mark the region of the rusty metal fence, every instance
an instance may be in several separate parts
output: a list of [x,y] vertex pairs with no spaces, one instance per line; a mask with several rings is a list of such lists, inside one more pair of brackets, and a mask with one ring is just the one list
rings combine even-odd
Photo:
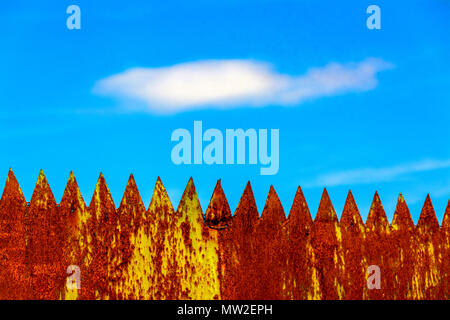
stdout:
[[[430,198],[426,200],[416,227],[405,202],[400,194],[392,223],[388,221],[379,197],[375,194],[367,221],[363,223],[353,196],[349,191],[340,222],[325,189],[314,222],[302,192],[299,187],[287,219],[275,190],[271,187],[261,217],[258,212],[250,184],[246,187],[233,216],[219,180],[204,216],[191,178],[188,183],[178,207],[175,211],[163,185],[158,177],[150,205],[145,208],[134,180],[130,175],[120,206],[116,208],[103,176],[99,177],[90,205],[86,206],[72,172],[60,203],[56,202],[45,176],[41,170],[31,201],[28,205],[11,169],[0,202],[0,299],[450,299],[450,201],[447,207],[442,225],[438,223]],[[378,266],[380,273],[378,289],[367,286],[369,266]]]

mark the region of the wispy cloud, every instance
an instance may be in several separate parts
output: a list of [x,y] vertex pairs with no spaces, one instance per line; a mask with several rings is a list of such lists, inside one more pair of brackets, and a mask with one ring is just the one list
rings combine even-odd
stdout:
[[324,186],[328,187],[351,184],[368,184],[377,182],[390,181],[400,176],[413,173],[435,170],[439,169],[450,168],[450,160],[423,160],[423,161],[382,168],[366,168],[330,173],[318,176],[317,178],[307,185],[311,187],[318,186]]
[[278,73],[267,63],[250,60],[210,60],[186,63],[162,68],[134,68],[98,81],[94,89],[94,93],[145,102],[146,110],[161,113],[174,113],[183,111],[210,107],[221,108],[228,108],[245,105],[261,107],[273,104],[284,106],[298,105],[304,101],[310,99],[358,91],[365,91],[373,89],[377,86],[376,74],[381,71],[392,67],[392,65],[380,59],[370,58],[361,62],[344,64],[332,63],[320,68],[312,68],[302,75],[295,76]]

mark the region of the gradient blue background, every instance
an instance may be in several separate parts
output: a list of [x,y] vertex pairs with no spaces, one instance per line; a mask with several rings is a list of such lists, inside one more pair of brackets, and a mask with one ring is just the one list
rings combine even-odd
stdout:
[[[133,173],[145,204],[149,204],[157,175],[161,176],[175,207],[189,178],[193,176],[203,209],[207,205],[217,179],[222,179],[222,185],[234,211],[246,183],[251,180],[258,207],[262,211],[270,183],[275,186],[287,214],[298,185],[302,186],[313,216],[317,209],[323,186],[305,187],[321,174],[364,168],[386,168],[428,159],[450,160],[450,2],[442,0],[424,1],[269,1],[80,1],[18,1],[1,3],[0,13],[0,173],[5,180],[9,167],[13,168],[26,197],[30,200],[39,169],[43,168],[58,202],[61,198],[70,170],[74,171],[85,201],[89,204],[100,170],[104,174],[116,204],[120,202],[129,174]],[[379,85],[372,91],[316,99],[291,108],[276,106],[188,112],[174,115],[120,112],[116,100],[94,95],[92,89],[98,80],[134,67],[158,67],[206,59],[252,59],[270,62],[280,73],[296,75],[305,73],[309,67],[321,67],[331,62],[345,63],[361,61],[368,57],[377,57],[394,64],[395,68],[378,74]],[[280,169],[276,176],[259,176],[259,166],[175,166],[170,159],[170,133],[177,128],[193,129],[193,120],[203,120],[203,128],[280,128]],[[430,192],[440,223],[450,194],[450,167],[396,176],[392,179],[361,184],[353,183],[327,188],[340,217],[348,189],[352,190],[364,220],[367,216],[374,191],[378,190],[388,215],[392,219],[398,193],[402,191],[416,223],[426,194]],[[70,31],[66,27],[66,7],[71,4],[80,5],[82,12],[82,29]],[[382,12],[382,30],[366,29],[366,8],[371,4],[380,5]]]

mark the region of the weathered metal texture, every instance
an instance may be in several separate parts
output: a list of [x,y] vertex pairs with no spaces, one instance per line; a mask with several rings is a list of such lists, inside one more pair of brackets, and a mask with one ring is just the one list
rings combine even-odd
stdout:
[[[58,209],[59,219],[63,222],[61,226],[63,243],[63,253],[62,266],[66,268],[66,274],[68,266],[76,266],[79,270],[70,270],[68,271],[79,272],[80,280],[79,284],[72,282],[67,285],[67,280],[62,293],[62,299],[73,300],[83,296],[84,292],[93,289],[88,286],[84,288],[80,286],[84,279],[89,273],[88,269],[92,259],[92,234],[89,225],[90,215],[80,192],[73,172],[71,172]],[[85,285],[89,283],[86,281]]]
[[392,258],[389,265],[394,275],[393,289],[394,299],[412,299],[414,295],[413,294],[414,256],[414,248],[416,248],[415,226],[403,196],[400,193],[391,226],[391,232],[389,238],[391,245]]
[[65,245],[65,222],[59,214],[57,204],[43,171],[41,169],[31,200],[27,213],[27,262],[30,272],[33,299],[58,299],[62,298],[62,293],[64,289],[66,277],[66,269],[63,262],[64,260],[63,252]]
[[150,255],[152,263],[151,285],[150,292],[150,298],[158,300],[163,299],[168,299],[172,300],[181,297],[180,283],[181,279],[177,274],[177,260],[176,241],[177,229],[175,213],[172,204],[160,178],[158,177],[147,213],[150,220],[150,236],[153,244],[150,248]]
[[285,253],[282,248],[283,230],[282,226],[286,219],[284,211],[275,189],[271,185],[262,214],[255,226],[253,245],[253,250],[255,254],[255,261],[254,268],[256,275],[256,286],[253,295],[253,299],[264,300],[264,299],[277,300],[284,298],[284,291],[286,286],[283,280],[285,271],[284,267]]
[[389,265],[390,254],[392,247],[388,239],[390,232],[390,226],[380,199],[378,193],[376,192],[373,199],[366,223],[366,237],[363,243],[368,267],[369,266],[379,266],[381,273],[381,284],[380,289],[375,289],[369,290],[367,286],[364,287],[364,297],[371,300],[393,299],[394,297],[392,293],[393,283],[393,275]]
[[285,252],[284,267],[284,281],[285,285],[284,294],[285,299],[303,300],[310,299],[316,300],[321,298],[321,294],[318,279],[318,275],[314,265],[315,258],[313,249],[310,242],[310,235],[313,222],[306,200],[300,187],[298,187],[287,221],[284,223],[282,235],[284,235],[282,246],[282,251]]
[[317,279],[314,281],[318,281],[322,299],[327,300],[332,300],[343,299],[345,295],[343,283],[344,283],[344,260],[342,242],[342,235],[337,216],[326,189],[324,189],[317,213],[312,227],[311,238],[311,242],[314,252],[315,261],[314,265],[317,270]]
[[425,202],[420,215],[416,230],[416,237],[417,242],[415,247],[413,247],[415,260],[414,263],[413,290],[413,299],[433,299],[438,297],[442,297],[443,289],[438,280],[441,278],[439,262],[442,258],[442,237],[439,224],[429,195],[427,195]]
[[344,207],[340,222],[342,236],[342,240],[344,267],[344,279],[343,286],[345,294],[343,298],[349,300],[360,300],[364,298],[364,289],[366,286],[366,279],[367,261],[365,257],[365,249],[363,245],[365,238],[365,227],[361,217],[357,206],[351,191],[349,191]]
[[259,216],[251,186],[249,182],[246,186],[230,223],[229,227],[223,230],[219,234],[219,250],[220,290],[222,299],[231,300],[235,299],[246,300],[253,299],[257,284],[257,271],[255,267],[257,253],[253,246],[255,225]]
[[141,198],[133,176],[130,175],[122,200],[118,209],[118,218],[111,253],[109,254],[113,268],[108,275],[115,281],[112,285],[111,299],[149,299],[150,295],[152,267],[153,265],[150,253],[150,247],[153,246],[153,241],[150,236],[150,220]]
[[221,186],[221,182],[219,179],[216,184],[215,188],[208,207],[205,214],[205,224],[212,229],[216,229],[220,230],[226,228],[230,224],[232,217],[230,208],[227,200]]
[[11,299],[31,299],[29,271],[26,264],[26,234],[25,217],[27,206],[26,200],[14,175],[10,168],[0,202],[0,300]]
[[179,285],[180,292],[176,299],[221,299],[220,293],[219,272],[218,263],[219,259],[218,254],[219,246],[218,231],[207,227],[204,221],[203,214],[192,177],[188,183],[183,194],[175,215],[175,228],[174,232],[175,242],[176,271],[177,281]]
[[[440,228],[429,195],[425,202],[416,228],[401,194],[390,226],[379,197],[376,192],[365,226],[353,197],[349,191],[340,223],[325,189],[313,223],[303,192],[298,188],[287,220],[275,189],[271,187],[260,218],[249,182],[246,187],[233,216],[219,180],[216,186],[204,218],[192,178],[188,183],[176,212],[161,181],[157,179],[149,208],[145,209],[133,176],[129,178],[120,207],[116,208],[103,176],[99,177],[89,208],[85,204],[73,173],[69,177],[60,205],[56,203],[45,176],[41,170],[29,207],[14,176],[10,170],[0,203],[0,299],[285,299],[450,299],[450,200]],[[380,268],[381,289],[369,289],[367,285],[367,268],[374,265]],[[67,268],[71,265],[80,267],[81,288],[69,288]]]
[[116,246],[115,232],[118,221],[118,217],[113,199],[106,183],[104,176],[100,173],[88,210],[89,214],[88,222],[88,226],[91,236],[90,248],[91,258],[87,273],[82,275],[82,297],[85,299],[109,299],[112,295],[114,284],[110,275],[114,275],[114,265],[111,256]]

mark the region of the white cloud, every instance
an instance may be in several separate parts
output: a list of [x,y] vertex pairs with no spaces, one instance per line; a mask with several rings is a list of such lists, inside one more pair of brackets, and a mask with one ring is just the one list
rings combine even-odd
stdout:
[[361,62],[345,64],[332,63],[322,68],[313,68],[303,75],[295,76],[277,73],[268,63],[249,60],[210,60],[186,63],[162,68],[133,68],[101,80],[95,85],[94,92],[105,95],[142,101],[149,111],[164,113],[174,113],[187,110],[211,107],[228,108],[245,105],[260,107],[272,104],[286,106],[299,104],[305,100],[355,91],[364,91],[374,89],[377,84],[376,74],[380,71],[390,68],[392,65],[379,59],[370,58]]
[[367,168],[343,171],[322,175],[316,178],[309,186],[324,186],[328,187],[341,185],[356,184],[366,184],[393,180],[399,176],[412,173],[428,171],[440,169],[450,168],[450,160],[423,160],[423,161],[383,168]]

